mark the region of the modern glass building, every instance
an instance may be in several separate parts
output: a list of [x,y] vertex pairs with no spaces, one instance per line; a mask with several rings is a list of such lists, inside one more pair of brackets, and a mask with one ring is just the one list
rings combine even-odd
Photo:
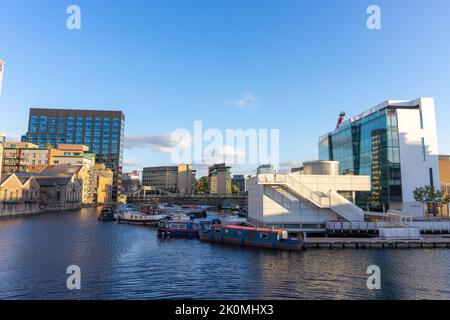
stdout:
[[90,150],[96,154],[96,163],[103,163],[114,172],[113,198],[116,199],[121,190],[121,183],[122,171],[125,115],[120,111],[73,110],[63,109],[46,109],[30,108],[28,131],[25,139],[29,142],[36,144],[42,147],[49,145],[55,148],[60,144],[82,144],[88,146]]
[[335,130],[321,137],[319,143],[319,160],[329,160],[340,161],[340,174],[371,175],[372,192],[362,192],[357,195],[356,202],[362,208],[368,207],[372,210],[394,209],[405,209],[405,202],[410,207],[415,201],[412,193],[415,188],[434,183],[439,175],[439,170],[437,160],[437,143],[435,121],[434,100],[429,98],[423,98],[411,101],[387,101],[363,113],[344,122]]

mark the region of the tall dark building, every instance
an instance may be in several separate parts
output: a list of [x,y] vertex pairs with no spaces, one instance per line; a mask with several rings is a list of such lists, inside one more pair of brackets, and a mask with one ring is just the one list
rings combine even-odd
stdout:
[[30,108],[28,131],[25,137],[27,141],[43,147],[50,145],[56,148],[58,144],[83,144],[89,147],[91,151],[95,153],[96,157],[96,162],[103,163],[114,172],[113,198],[116,200],[121,190],[124,130],[125,117],[122,111],[75,110],[65,109],[52,109]]

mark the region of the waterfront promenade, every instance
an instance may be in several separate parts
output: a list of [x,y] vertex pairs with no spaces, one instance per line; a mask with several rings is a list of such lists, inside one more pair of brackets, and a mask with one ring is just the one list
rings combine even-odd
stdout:
[[450,249],[450,235],[424,235],[421,239],[413,240],[395,239],[373,238],[339,238],[334,237],[307,238],[307,249],[435,249],[439,248]]

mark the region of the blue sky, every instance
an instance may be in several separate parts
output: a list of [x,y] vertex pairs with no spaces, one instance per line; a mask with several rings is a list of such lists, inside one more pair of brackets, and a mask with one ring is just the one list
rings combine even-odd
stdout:
[[[334,0],[323,1],[280,0],[176,0],[88,1],[72,0],[8,1],[0,0],[0,58],[6,62],[3,93],[0,99],[0,130],[14,137],[26,133],[29,107],[41,107],[124,110],[126,117],[126,136],[151,140],[124,152],[126,163],[142,166],[171,164],[171,154],[160,152],[164,143],[164,135],[178,128],[193,130],[194,120],[201,120],[206,128],[230,129],[243,128],[280,128],[280,162],[289,162],[316,159],[318,137],[334,128],[339,112],[345,110],[348,115],[354,115],[387,99],[412,99],[422,96],[433,96],[436,100],[440,153],[450,154],[449,128],[450,106],[450,2],[446,0],[423,1],[401,0],[392,1]],[[367,7],[372,4],[380,5],[382,15],[382,30],[370,30],[366,28]],[[82,15],[82,30],[66,29],[66,8],[72,4],[79,5]],[[251,168],[234,168],[233,173],[248,172]]]

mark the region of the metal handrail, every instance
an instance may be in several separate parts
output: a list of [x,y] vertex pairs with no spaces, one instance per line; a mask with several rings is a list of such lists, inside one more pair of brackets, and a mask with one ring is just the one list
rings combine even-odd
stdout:
[[[315,192],[297,180],[288,175],[285,175],[285,183],[294,190],[297,191],[297,189],[299,194],[300,194],[309,200],[313,202],[319,206],[319,207],[322,206],[321,201],[321,196],[320,196]],[[293,183],[294,187],[292,185]]]

